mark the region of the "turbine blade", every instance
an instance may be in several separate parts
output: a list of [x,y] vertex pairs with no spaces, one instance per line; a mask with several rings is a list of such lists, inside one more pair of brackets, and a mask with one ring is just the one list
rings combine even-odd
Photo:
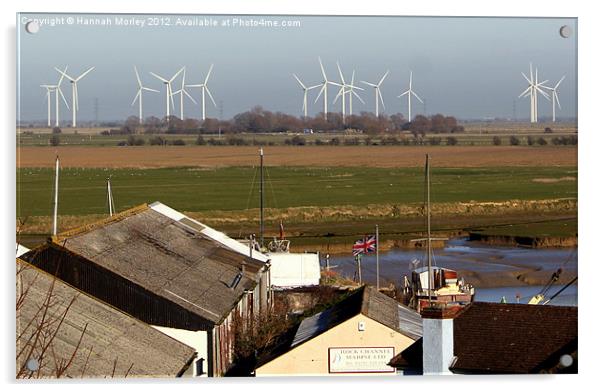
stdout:
[[316,88],[322,86],[320,85],[316,85],[314,86],[308,87],[307,89],[308,91]]
[[142,91],[143,90],[154,92],[159,92],[159,90],[157,90],[145,87],[141,87]]
[[362,81],[360,82],[373,87],[379,87],[375,84],[364,81]]
[[336,103],[336,102],[340,96],[344,93],[344,87],[342,87],[340,88],[338,93],[333,101],[333,104]]
[[554,90],[558,88],[561,83],[565,78],[565,75],[564,75],[555,86],[554,89]]
[[150,74],[161,81],[165,83],[169,83],[169,81],[158,75],[152,72],[149,72]]
[[389,71],[388,69],[381,79],[378,84],[379,87],[383,82],[385,78],[386,78],[389,73]]
[[344,77],[338,61],[336,62],[337,66],[341,80],[342,84],[345,84]]
[[182,67],[177,73],[172,76],[172,78],[167,82],[172,82],[181,72],[185,70],[185,67]]
[[366,103],[363,100],[355,91],[351,90],[352,93],[364,104]]
[[60,78],[59,85],[62,80],[62,77],[66,77],[67,78],[71,81],[76,81],[68,75],[66,73],[66,69],[65,71],[61,71],[61,70],[55,67],[55,70],[61,74],[63,76]]
[[182,90],[183,93],[193,102],[195,103],[193,104],[197,104],[197,100],[196,102],[193,97],[185,90]]
[[561,106],[559,100],[558,94],[554,90],[553,97],[555,99],[559,109],[561,109]]
[[327,85],[325,82],[323,85],[322,83],[322,87],[319,92],[319,93],[316,98],[314,102],[314,103],[318,103],[317,102],[322,94],[324,90]]
[[378,95],[382,104],[384,110],[385,106],[384,101],[381,93],[380,88],[377,88]]
[[410,90],[408,90],[406,91],[400,95],[396,97],[400,98],[404,96],[409,93],[410,93]]
[[74,80],[76,82],[83,78],[84,77],[94,69],[95,68],[94,66],[90,68]]
[[65,97],[64,96],[61,89],[59,88],[57,88],[57,90],[63,101],[65,105],[69,110],[70,108]]
[[204,82],[205,86],[206,85],[210,76],[214,65],[212,64],[211,64],[205,79]]
[[327,79],[325,71],[320,57],[319,58],[319,62],[322,74],[324,78],[324,82],[325,81],[329,80]]
[[303,89],[306,89],[306,87],[297,76],[298,75],[293,74],[294,78],[296,79]]
[[131,104],[132,107],[138,99],[141,93],[141,90],[139,89],[136,95]]
[[424,103],[420,97],[413,91],[411,91],[411,94],[415,96],[421,103]]
[[173,98],[174,93],[173,92],[171,85],[172,84],[168,82],[167,84],[168,92],[169,97],[171,101],[171,105],[172,109],[175,109],[175,106]]
[[529,96],[530,94],[531,86],[528,87],[517,97],[520,98],[528,94]]
[[525,74],[521,72],[522,75],[529,84],[533,84],[532,80],[529,80]]
[[216,103],[208,87],[206,86],[205,85],[205,89],[208,94],[209,97],[214,105],[214,107],[217,107]]
[[142,84],[140,79],[139,74],[135,65],[134,64],[134,68],[137,80],[139,87],[142,87]]

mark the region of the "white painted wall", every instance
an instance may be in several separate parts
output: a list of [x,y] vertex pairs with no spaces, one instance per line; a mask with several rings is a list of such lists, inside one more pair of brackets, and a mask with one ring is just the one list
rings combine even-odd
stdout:
[[[207,331],[192,331],[180,329],[156,326],[151,326],[155,329],[195,349],[197,353],[197,357],[195,362],[202,358],[204,359],[203,365],[205,374],[201,377],[207,377],[208,363],[207,340]],[[197,376],[196,371],[196,364],[194,363],[190,366],[193,370],[190,375]]]
[[271,265],[270,271],[272,287],[294,287],[318,285],[320,278],[320,272],[319,255],[316,253],[268,253]]
[[453,340],[453,319],[435,319],[423,318],[423,375],[452,375],[449,369],[454,355]]

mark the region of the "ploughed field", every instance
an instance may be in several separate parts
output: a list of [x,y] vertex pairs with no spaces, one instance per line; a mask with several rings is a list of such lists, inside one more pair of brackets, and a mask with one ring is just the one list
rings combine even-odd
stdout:
[[[488,167],[529,166],[547,167],[552,166],[577,166],[577,146],[489,146],[269,146],[265,147],[265,165],[270,166],[334,167],[361,167],[390,168],[423,167],[425,153],[432,154],[432,167],[446,167],[451,168],[470,167],[474,168]],[[208,167],[249,166],[258,165],[258,146],[149,146],[99,147],[87,146],[29,147],[22,146],[17,149],[17,168],[53,167],[56,154],[60,155],[62,168],[150,168],[173,167]]]

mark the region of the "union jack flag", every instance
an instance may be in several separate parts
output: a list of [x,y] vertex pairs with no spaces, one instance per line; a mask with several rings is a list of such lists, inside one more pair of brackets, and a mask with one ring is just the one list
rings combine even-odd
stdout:
[[367,236],[362,239],[356,241],[353,246],[353,256],[356,256],[361,253],[370,253],[375,251],[377,245],[375,236]]

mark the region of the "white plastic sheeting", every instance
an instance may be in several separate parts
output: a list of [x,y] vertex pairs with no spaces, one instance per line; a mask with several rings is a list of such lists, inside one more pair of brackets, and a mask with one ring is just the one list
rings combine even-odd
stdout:
[[319,254],[315,253],[281,253],[277,252],[268,254],[271,264],[270,273],[272,286],[277,287],[297,287],[318,285],[320,278],[320,271]]

